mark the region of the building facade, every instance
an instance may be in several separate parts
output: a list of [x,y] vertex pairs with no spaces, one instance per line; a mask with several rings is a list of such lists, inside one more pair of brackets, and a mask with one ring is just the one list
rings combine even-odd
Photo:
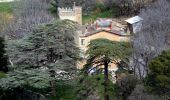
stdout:
[[[124,27],[115,22],[110,19],[107,19],[101,18],[97,20],[92,24],[86,26],[85,25],[83,30],[82,28],[82,32],[83,33],[79,34],[79,41],[78,45],[82,52],[81,56],[85,59],[84,60],[81,64],[80,62],[79,68],[81,69],[86,62],[87,55],[85,55],[85,53],[88,48],[89,47],[87,47],[91,40],[102,38],[111,40],[112,41],[120,42],[123,41],[129,41],[130,37],[130,35],[129,35],[124,31]],[[113,63],[112,62],[109,66],[110,71],[111,70],[115,70],[117,69],[117,65]]]

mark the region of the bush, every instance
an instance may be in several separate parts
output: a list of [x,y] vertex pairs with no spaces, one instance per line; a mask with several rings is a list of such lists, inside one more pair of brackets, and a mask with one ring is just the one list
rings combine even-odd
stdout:
[[1,1],[0,6],[0,14],[1,12],[12,13],[11,3],[2,3]]
[[157,57],[153,59],[149,65],[150,72],[146,78],[145,81],[147,89],[151,91],[152,92],[161,93],[165,94],[163,93],[167,93],[170,92],[170,73],[169,75],[170,69],[170,50],[166,51],[164,51]]
[[96,9],[99,9],[101,11],[105,11],[106,9],[105,5],[101,3],[96,3]]
[[134,90],[128,98],[127,100],[168,100],[168,98],[164,97],[166,96],[156,95],[148,93],[143,85],[144,84],[139,84],[137,85],[136,86]]
[[116,95],[118,99],[119,100],[126,100],[127,98],[132,92],[136,86],[137,82],[136,78],[132,75],[127,75],[121,78],[122,79],[117,80],[116,87]]
[[5,73],[0,71],[0,78],[2,78],[6,77],[6,74]]
[[[102,74],[97,74],[99,75],[85,76],[85,77],[83,76],[78,80],[76,92],[77,100],[103,100],[104,96],[103,93],[104,95],[104,75]],[[114,94],[115,92],[115,88],[114,84],[110,81],[109,80],[108,92],[110,100],[114,100],[115,96]]]
[[64,100],[76,100],[76,94],[74,94],[75,92],[76,87],[75,80],[69,80],[67,81],[57,81],[56,84],[56,93],[57,91],[56,97],[49,97],[49,100],[61,100],[59,99]]

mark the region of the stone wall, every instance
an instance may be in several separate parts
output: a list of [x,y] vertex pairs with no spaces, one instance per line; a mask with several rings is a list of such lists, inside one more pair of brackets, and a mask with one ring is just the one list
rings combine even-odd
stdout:
[[82,25],[82,7],[77,6],[73,6],[73,8],[58,8],[58,14],[60,19],[62,20],[67,19],[77,22],[81,25]]

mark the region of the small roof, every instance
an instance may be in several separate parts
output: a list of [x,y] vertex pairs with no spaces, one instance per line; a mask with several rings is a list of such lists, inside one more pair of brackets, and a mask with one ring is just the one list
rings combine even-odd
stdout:
[[112,22],[111,21],[103,20],[102,21],[98,21],[96,22],[99,27],[109,27],[110,26]]
[[143,20],[141,17],[137,16],[130,18],[126,20],[125,21],[131,24],[134,24],[135,23]]

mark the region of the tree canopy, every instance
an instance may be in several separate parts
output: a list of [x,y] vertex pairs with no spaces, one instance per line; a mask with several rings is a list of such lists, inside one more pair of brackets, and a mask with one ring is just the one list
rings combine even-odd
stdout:
[[146,79],[146,85],[152,90],[155,92],[159,92],[166,93],[170,91],[170,72],[169,74],[170,70],[170,50],[166,50],[168,51],[163,51],[160,55],[154,58],[149,65],[150,72]]
[[[19,87],[31,87],[40,89],[45,88],[54,87],[50,85],[50,81],[63,80],[69,79],[73,77],[71,73],[76,71],[76,61],[80,59],[79,54],[79,50],[76,46],[76,37],[75,39],[76,34],[77,24],[74,22],[67,20],[58,20],[54,22],[49,24],[45,24],[37,27],[26,37],[22,39],[18,40],[12,40],[8,42],[7,49],[7,54],[8,52],[10,62],[12,63],[10,68],[15,70],[8,72],[6,78],[2,78],[0,84],[0,88],[7,89]],[[53,71],[54,75],[52,76]]]
[[88,60],[87,65],[90,65],[86,67],[92,67],[99,68],[100,70],[101,66],[104,66],[104,100],[109,100],[108,87],[109,83],[108,74],[108,69],[109,63],[114,63],[118,65],[119,65],[120,61],[127,57],[130,53],[131,49],[130,48],[130,44],[126,42],[116,42],[106,39],[99,38],[101,39],[97,39],[91,40],[89,46],[88,44],[88,49],[86,53],[89,56],[87,57],[91,60]]
[[88,54],[90,58],[97,58],[95,59],[101,63],[104,57],[105,58],[106,58],[111,62],[116,64],[120,62],[119,61],[124,59],[125,58],[129,55],[130,55],[132,50],[129,43],[127,42],[117,42],[106,39],[97,39],[90,41],[90,44],[88,45],[88,49],[89,48],[86,53]]
[[9,55],[9,57],[16,67],[17,65],[18,69],[20,64],[20,68],[27,67],[32,67],[36,68],[43,67],[54,67],[54,66],[62,70],[72,68],[70,69],[75,68],[75,61],[78,59],[79,55],[79,51],[75,44],[76,38],[75,39],[76,33],[76,23],[67,20],[61,21],[59,20],[50,24],[46,24],[39,26],[33,30],[33,32],[31,34],[24,38],[19,40],[13,40],[9,42],[7,46],[7,50]]

